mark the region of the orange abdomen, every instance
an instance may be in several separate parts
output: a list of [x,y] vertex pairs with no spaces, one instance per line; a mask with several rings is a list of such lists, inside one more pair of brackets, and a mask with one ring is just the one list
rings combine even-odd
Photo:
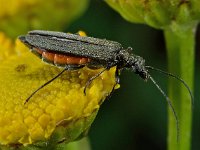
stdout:
[[53,63],[53,64],[70,65],[82,65],[86,64],[90,62],[90,59],[85,57],[71,56],[66,55],[62,54],[58,54],[50,52],[39,50],[41,49],[35,49],[37,48],[33,49],[38,53],[42,55],[43,58]]

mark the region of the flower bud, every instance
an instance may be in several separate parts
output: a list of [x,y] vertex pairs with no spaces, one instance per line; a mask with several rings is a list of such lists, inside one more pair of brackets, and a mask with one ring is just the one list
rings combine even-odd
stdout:
[[[167,0],[163,1],[153,0],[148,1],[144,0],[105,0],[109,5],[117,11],[127,20],[131,22],[147,24],[155,28],[162,29],[169,28],[173,28],[176,26],[182,26],[182,29],[186,30],[189,27],[193,26],[200,18],[200,2],[197,0],[193,0],[189,1],[185,0]],[[177,28],[173,29],[176,30]]]

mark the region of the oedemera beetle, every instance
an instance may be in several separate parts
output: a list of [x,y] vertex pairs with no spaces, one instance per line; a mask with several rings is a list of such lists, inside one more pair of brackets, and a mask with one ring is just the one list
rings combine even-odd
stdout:
[[120,43],[113,41],[102,39],[84,36],[80,36],[79,34],[73,34],[60,32],[37,30],[33,30],[35,31],[31,31],[26,35],[19,36],[19,38],[24,44],[30,48],[33,53],[40,57],[43,61],[56,66],[64,68],[60,73],[33,92],[26,100],[25,103],[29,101],[32,96],[42,88],[47,85],[58,77],[64,72],[68,70],[74,70],[82,68],[86,66],[91,69],[104,68],[104,69],[94,76],[88,80],[83,91],[86,95],[86,90],[89,85],[94,79],[100,75],[106,70],[108,70],[112,67],[116,66],[116,70],[115,74],[116,80],[116,84],[119,83],[119,70],[126,68],[131,70],[142,78],[146,81],[150,79],[166,99],[175,117],[177,126],[177,132],[179,132],[179,125],[177,115],[171,102],[169,98],[152,77],[149,73],[149,70],[154,70],[174,78],[183,83],[189,92],[192,102],[192,106],[194,101],[192,93],[188,85],[180,78],[172,74],[150,66],[146,66],[143,58],[132,53],[132,48],[129,47],[125,50]]

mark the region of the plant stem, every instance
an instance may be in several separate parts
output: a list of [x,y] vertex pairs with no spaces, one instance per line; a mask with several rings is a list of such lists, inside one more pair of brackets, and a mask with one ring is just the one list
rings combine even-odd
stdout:
[[[178,83],[174,80],[170,79],[169,82],[169,96],[172,101],[173,105],[178,116],[179,126],[180,129],[178,142],[177,139],[177,131],[175,119],[173,114],[171,110],[168,111],[169,116],[168,123],[168,150],[189,150],[191,146],[191,135],[192,115],[191,98],[188,92],[184,86]],[[168,67],[170,72],[180,77],[188,84],[191,89],[193,89],[194,71],[194,63],[195,33],[195,28],[191,28],[187,30],[182,30],[182,33],[176,33],[169,29],[165,29],[164,33],[165,35],[166,44],[168,56]]]

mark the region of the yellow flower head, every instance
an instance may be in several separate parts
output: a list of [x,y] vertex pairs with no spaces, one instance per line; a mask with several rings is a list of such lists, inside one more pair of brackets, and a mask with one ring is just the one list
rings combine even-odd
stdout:
[[[66,71],[58,78],[40,90],[30,99],[28,103],[24,104],[25,100],[39,87],[58,74],[62,69],[45,63],[40,59],[31,53],[22,43],[17,40],[15,50],[18,53],[14,55],[6,55],[6,59],[0,63],[0,110],[0,144],[4,145],[11,144],[21,144],[25,145],[54,139],[54,142],[66,141],[67,142],[75,140],[82,134],[87,131],[95,117],[100,105],[103,101],[110,93],[115,85],[115,67],[103,73],[90,84],[86,91],[86,95],[84,95],[83,91],[87,81],[93,76],[102,70],[101,69],[93,70],[87,68],[71,71]],[[4,53],[0,52],[0,57],[4,56]]]

